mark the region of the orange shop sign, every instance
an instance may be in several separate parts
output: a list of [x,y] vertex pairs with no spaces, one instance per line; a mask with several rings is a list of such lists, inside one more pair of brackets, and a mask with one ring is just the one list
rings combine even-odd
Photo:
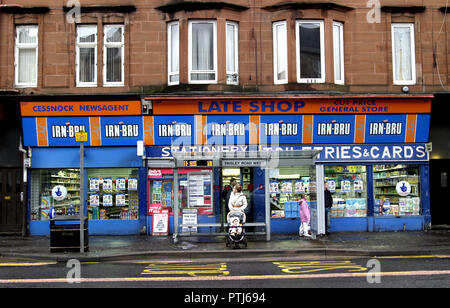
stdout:
[[190,114],[218,115],[233,114],[336,114],[401,114],[407,111],[410,113],[430,113],[432,96],[376,96],[369,95],[365,96],[321,96],[277,97],[152,97],[146,99],[153,101],[153,115]]
[[21,112],[22,116],[37,117],[60,116],[79,116],[102,115],[141,115],[141,101],[132,101],[91,101],[57,102],[21,102]]

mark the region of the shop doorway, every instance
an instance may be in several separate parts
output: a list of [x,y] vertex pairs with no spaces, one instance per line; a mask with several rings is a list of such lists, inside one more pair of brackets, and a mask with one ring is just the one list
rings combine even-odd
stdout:
[[253,207],[254,199],[253,195],[254,187],[254,181],[253,176],[254,168],[250,167],[241,167],[239,168],[222,168],[220,173],[221,191],[221,221],[225,222],[228,211],[227,197],[231,191],[231,183],[234,179],[238,185],[239,183],[242,187],[244,195],[246,196],[248,205],[245,211],[247,222],[254,222],[254,205]]
[[20,198],[21,188],[21,183],[22,169],[0,169],[0,233],[14,234],[18,233],[22,233],[23,219],[24,213]]
[[448,197],[450,194],[449,180],[450,170],[450,159],[431,159],[430,162],[430,198],[431,204],[430,209],[431,215],[432,225],[450,225],[450,208],[448,205]]

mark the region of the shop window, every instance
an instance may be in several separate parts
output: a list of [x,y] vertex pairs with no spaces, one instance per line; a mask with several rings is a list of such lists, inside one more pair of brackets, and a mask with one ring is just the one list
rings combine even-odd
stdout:
[[37,87],[38,57],[38,27],[34,25],[29,26],[18,26],[16,29],[15,60],[15,84],[19,87]]
[[325,83],[325,63],[324,40],[324,21],[302,21],[296,21],[296,34],[297,68],[297,81],[300,83]]
[[131,219],[138,219],[139,205],[138,180],[138,169],[120,168],[110,168],[108,169],[88,169],[88,214],[89,220],[99,220],[120,219],[124,220]]
[[31,174],[31,194],[30,199],[31,207],[31,220],[49,220],[50,211],[53,207],[55,215],[78,215],[80,208],[80,174],[79,169],[43,169],[41,170],[33,170]]
[[208,20],[199,20],[189,22],[189,36],[188,40],[189,46],[189,83],[217,83],[217,38],[216,21]]
[[77,86],[97,86],[97,26],[89,25],[83,25],[77,27],[76,50],[76,77]]
[[[209,215],[213,213],[212,177],[212,173],[204,170],[200,171],[192,169],[179,169],[179,188],[178,197],[180,210],[185,209],[196,209],[199,215]],[[149,190],[148,210],[149,214],[156,210],[167,210],[172,214],[174,207],[174,196],[173,191],[174,187],[173,174],[173,169],[149,169],[148,174],[148,192]]]
[[287,42],[287,25],[285,20],[281,22],[277,22],[273,24],[273,36],[274,72],[274,84],[286,84],[288,81]]
[[315,166],[300,166],[296,167],[282,167],[269,170],[270,184],[269,190],[270,196],[271,216],[275,218],[279,218],[283,217],[288,218],[292,218],[299,217],[300,212],[299,211],[298,202],[300,199],[300,194],[304,194],[309,203],[316,202]]
[[325,181],[328,185],[328,190],[332,193],[333,203],[330,213],[330,217],[363,217],[367,216],[367,179],[366,166],[358,166],[341,165],[337,166],[325,166]]
[[104,28],[103,64],[104,86],[123,86],[124,82],[124,25],[106,25]]
[[420,215],[420,181],[419,166],[415,165],[375,165],[373,170],[374,172],[374,193],[375,197],[374,208],[374,216],[403,216]]
[[172,22],[167,25],[168,37],[168,85],[174,85],[179,84],[179,22]]
[[394,23],[391,28],[392,30],[392,43],[393,65],[394,84],[401,85],[412,85],[416,83],[415,53],[414,30],[414,24],[410,23]]

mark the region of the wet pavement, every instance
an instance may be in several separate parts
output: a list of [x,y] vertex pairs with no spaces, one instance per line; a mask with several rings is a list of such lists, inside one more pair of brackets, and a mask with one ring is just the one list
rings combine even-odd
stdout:
[[266,241],[264,237],[248,236],[248,248],[234,249],[225,245],[225,238],[221,236],[207,237],[202,236],[180,237],[175,244],[171,236],[159,237],[138,235],[134,236],[89,236],[89,251],[84,253],[76,252],[49,252],[50,237],[35,237],[0,236],[0,257],[26,258],[64,261],[75,258],[81,261],[101,261],[151,258],[156,259],[187,259],[210,258],[256,258],[267,257],[274,258],[278,257],[327,256],[370,256],[409,255],[450,254],[450,229],[437,230],[397,232],[363,233],[355,232],[335,233],[315,239],[301,238],[297,235],[272,235],[271,241]]

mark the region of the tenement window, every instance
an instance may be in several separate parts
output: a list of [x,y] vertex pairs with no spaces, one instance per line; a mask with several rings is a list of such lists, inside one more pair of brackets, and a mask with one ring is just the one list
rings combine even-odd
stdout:
[[300,83],[325,83],[325,69],[324,34],[324,21],[302,21],[296,21],[296,43],[297,61],[297,81]]
[[189,83],[217,83],[217,38],[216,21],[208,20],[196,20],[189,22],[189,35],[188,39],[189,47],[188,46],[189,54]]
[[37,87],[38,45],[38,26],[34,25],[28,25],[26,26],[18,26],[16,29],[15,60],[15,85],[19,87]]
[[414,32],[414,24],[410,23],[392,23],[392,43],[393,65],[393,70],[394,84],[401,85],[411,85],[416,83],[415,55]]

